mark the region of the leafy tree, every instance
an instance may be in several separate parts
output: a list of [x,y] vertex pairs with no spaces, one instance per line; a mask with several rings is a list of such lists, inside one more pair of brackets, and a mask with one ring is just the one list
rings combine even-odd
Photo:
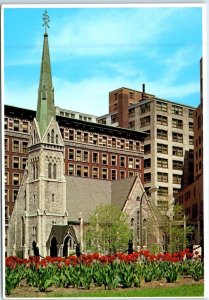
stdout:
[[163,211],[161,211],[164,216],[164,220],[162,224],[162,228],[165,238],[165,251],[175,252],[178,251],[182,250],[186,247],[187,247],[189,243],[188,236],[192,233],[194,229],[192,226],[188,225],[187,224],[188,219],[185,215],[183,205],[172,203],[174,202],[168,201],[168,204],[166,208],[165,206]]
[[95,211],[90,218],[88,226],[86,232],[86,248],[94,252],[98,251],[99,252],[116,252],[121,250],[123,251],[127,249],[129,239],[131,239],[131,230],[128,224],[127,219],[127,215],[115,206],[110,204],[111,205],[104,205],[97,207]]

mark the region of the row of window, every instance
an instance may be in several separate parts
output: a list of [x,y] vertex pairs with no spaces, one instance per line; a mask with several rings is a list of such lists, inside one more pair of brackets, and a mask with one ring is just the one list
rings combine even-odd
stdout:
[[73,164],[69,164],[68,167],[68,175],[73,176],[77,176],[89,178],[96,178],[112,180],[123,179],[127,177],[134,176],[138,174],[139,173],[133,172],[127,172],[123,170],[118,171],[118,170],[113,169],[109,170],[106,168],[93,167],[78,165]]
[[[65,112],[64,111],[60,111],[60,116],[63,116],[73,118],[75,119],[76,117],[75,113]],[[88,121],[91,122],[92,120],[92,118],[90,117],[88,117],[84,115],[79,115],[78,118],[80,120]]]
[[[21,170],[20,169],[24,170],[26,167],[28,158],[24,157],[13,156],[12,158],[11,156],[12,162],[12,167],[13,169],[17,169]],[[9,158],[11,158],[7,155],[5,155],[5,168],[9,168],[10,167],[9,164]]]
[[[156,107],[158,111],[168,112],[168,104],[164,102],[158,101],[157,102]],[[176,105],[172,105],[172,114],[183,116],[183,107],[181,106]],[[193,118],[194,110],[190,109],[188,111],[188,116],[189,118]]]
[[[183,157],[184,149],[182,147],[178,147],[174,146],[172,148],[172,155],[177,156]],[[168,145],[157,143],[157,153],[168,154]],[[151,144],[148,144],[144,146],[144,154],[148,154],[151,153]],[[192,149],[189,149],[189,158],[193,158],[194,152]]]
[[[17,197],[18,191],[18,189],[12,189],[12,202],[15,202]],[[5,202],[9,202],[9,189],[5,189]]]
[[[18,140],[13,139],[12,142],[12,152],[28,153],[28,141],[24,141]],[[5,138],[5,151],[9,151],[10,149],[9,143],[9,139],[7,138]]]
[[[157,173],[157,181],[159,182],[163,182],[168,183],[168,173],[158,172]],[[172,183],[175,184],[181,184],[182,180],[182,175],[177,174],[173,174],[173,178]],[[146,183],[151,182],[151,173],[145,173],[144,176],[144,182]]]
[[86,162],[95,164],[99,164],[106,165],[111,164],[111,166],[116,166],[132,168],[141,169],[141,160],[138,158],[129,157],[113,155],[108,154],[104,153],[94,152],[90,153],[89,151],[77,149],[69,148],[68,153],[68,159],[70,160]]
[[17,119],[10,119],[6,117],[4,119],[4,129],[6,130],[19,131],[17,132],[29,133],[31,130],[31,125],[29,121],[24,121]]
[[104,135],[94,134],[89,134],[88,132],[76,131],[72,129],[68,130],[65,130],[65,139],[71,141],[75,141],[75,142],[91,144],[101,146],[127,150],[134,151],[140,151],[140,149],[141,143],[137,141],[121,139],[119,139],[112,137],[113,138]]
[[15,186],[19,186],[22,178],[22,173],[13,173],[5,172],[5,185],[9,185],[9,176],[12,176],[12,185]]
[[[168,159],[164,158],[159,158],[158,156],[157,161],[157,167],[162,168],[168,168]],[[172,163],[172,169],[178,170],[182,170],[183,168],[183,161],[173,160]],[[149,159],[144,159],[144,166],[145,170],[147,168],[151,168],[151,158],[147,158]],[[193,167],[193,162],[190,162],[189,165],[189,170],[192,171]]]

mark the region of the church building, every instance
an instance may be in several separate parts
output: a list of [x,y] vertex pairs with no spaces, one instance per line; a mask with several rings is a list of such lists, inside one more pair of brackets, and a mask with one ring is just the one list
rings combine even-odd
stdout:
[[[162,245],[162,237],[159,229],[161,220],[157,208],[145,192],[143,185],[143,169],[140,162],[143,158],[142,151],[145,134],[126,129],[122,129],[104,125],[89,123],[77,120],[66,119],[61,117],[57,118],[54,100],[54,91],[52,79],[48,40],[48,35],[46,31],[44,35],[37,108],[36,115],[31,123],[30,136],[28,142],[27,164],[24,170],[8,224],[6,249],[7,255],[21,255],[27,257],[34,254],[33,249],[38,246],[40,255],[67,256],[71,250],[75,249],[76,244],[80,243],[82,252],[86,252],[84,227],[88,225],[89,218],[97,206],[104,204],[113,204],[128,214],[128,221],[133,231],[133,241],[135,249],[142,241],[142,231],[143,233],[143,246],[148,247],[153,244]],[[121,153],[125,152],[126,142],[131,139],[131,151],[135,150],[132,159],[140,172],[124,170],[125,166],[120,164],[119,169],[115,168]],[[89,155],[94,159],[101,159],[101,170],[92,164],[99,162],[93,161],[89,165],[85,159],[85,132],[90,135],[91,148],[86,151],[86,159]],[[97,147],[99,141],[94,138],[102,133],[107,137],[101,141],[104,154],[100,154]],[[76,131],[76,139],[70,139],[71,131]],[[129,163],[130,153],[122,156]],[[69,138],[67,144],[65,133],[67,132]],[[111,148],[110,140],[116,146]],[[140,157],[136,150],[138,144]],[[123,140],[123,148],[119,143]],[[120,177],[115,176],[120,171]],[[69,165],[68,159],[72,160]],[[78,136],[78,132],[83,135]],[[143,223],[141,219],[143,215]]]

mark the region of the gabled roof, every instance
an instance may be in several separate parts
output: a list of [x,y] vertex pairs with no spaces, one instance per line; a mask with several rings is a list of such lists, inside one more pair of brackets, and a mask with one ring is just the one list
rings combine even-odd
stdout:
[[136,177],[128,177],[128,178],[120,180],[112,181],[111,196],[112,204],[116,206],[120,209],[123,210],[123,208],[128,197],[130,193],[134,183],[136,179]]

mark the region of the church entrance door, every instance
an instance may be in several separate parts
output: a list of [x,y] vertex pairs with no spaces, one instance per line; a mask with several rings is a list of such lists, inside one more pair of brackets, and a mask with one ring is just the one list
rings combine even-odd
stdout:
[[53,257],[57,257],[57,240],[54,236],[51,240],[50,252],[50,256]]

